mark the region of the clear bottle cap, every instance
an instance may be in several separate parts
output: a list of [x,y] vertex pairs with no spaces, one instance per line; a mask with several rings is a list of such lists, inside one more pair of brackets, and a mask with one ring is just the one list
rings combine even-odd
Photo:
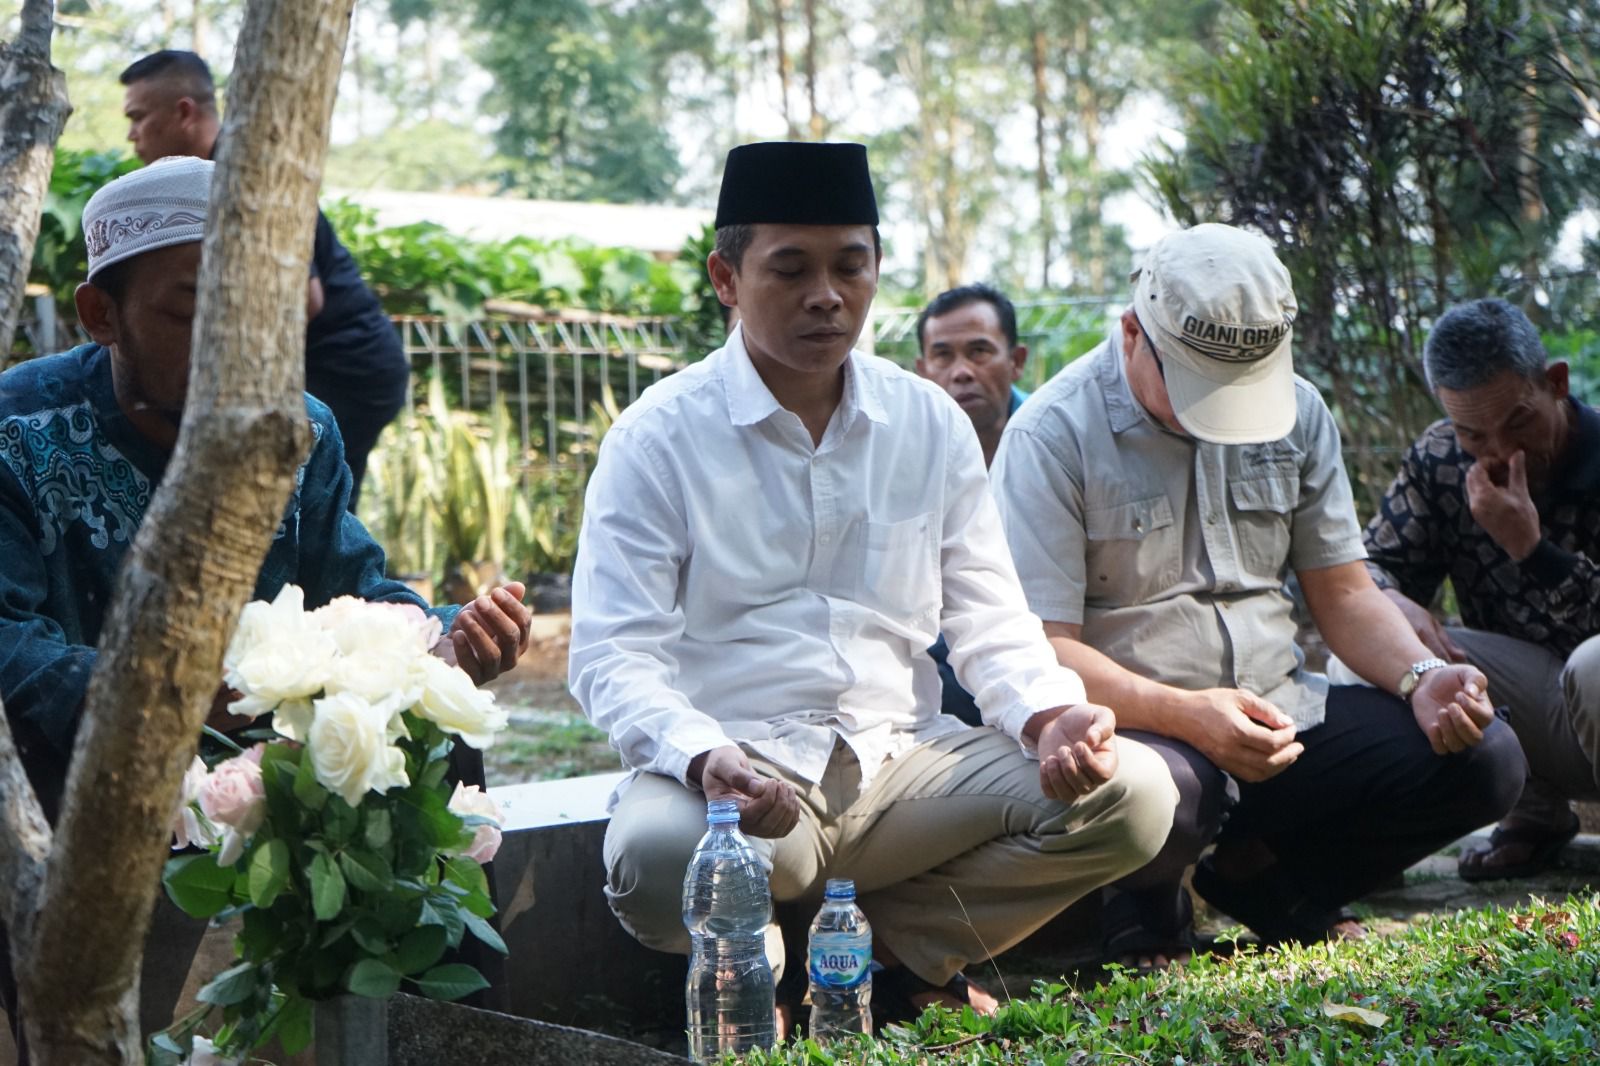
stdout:
[[707,801],[707,824],[720,824],[737,823],[740,818],[740,812],[736,801],[729,799]]
[[856,894],[854,883],[852,879],[830,879],[826,881],[825,898],[830,899],[854,899]]

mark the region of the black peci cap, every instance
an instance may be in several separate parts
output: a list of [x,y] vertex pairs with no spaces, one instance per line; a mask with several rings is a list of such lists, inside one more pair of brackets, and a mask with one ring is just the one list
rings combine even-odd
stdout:
[[727,155],[714,227],[759,223],[814,225],[878,225],[879,217],[864,145],[851,143],[765,142],[736,146]]

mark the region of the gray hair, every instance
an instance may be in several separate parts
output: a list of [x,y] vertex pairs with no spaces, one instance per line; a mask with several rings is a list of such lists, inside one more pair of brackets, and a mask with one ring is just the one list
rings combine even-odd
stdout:
[[1423,353],[1424,368],[1430,388],[1463,391],[1481,386],[1508,370],[1531,381],[1542,377],[1548,357],[1536,328],[1521,310],[1499,298],[1487,298],[1456,306],[1440,317],[1429,334]]

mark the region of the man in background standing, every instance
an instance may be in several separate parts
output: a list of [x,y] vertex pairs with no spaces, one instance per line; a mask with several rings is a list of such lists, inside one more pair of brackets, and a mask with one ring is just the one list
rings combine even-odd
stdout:
[[[306,390],[330,407],[339,428],[353,481],[349,505],[355,511],[369,453],[382,430],[403,406],[410,380],[410,368],[394,328],[371,289],[363,281],[350,254],[335,235],[326,216],[318,210],[307,301]],[[119,80],[126,86],[124,107],[135,152],[145,164],[170,155],[212,158],[220,130],[214,83],[207,63],[191,51],[163,50],[141,58],[123,71]]]

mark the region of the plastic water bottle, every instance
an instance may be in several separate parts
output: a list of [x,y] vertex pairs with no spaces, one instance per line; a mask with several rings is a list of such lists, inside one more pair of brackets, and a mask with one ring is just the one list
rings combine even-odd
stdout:
[[773,974],[765,952],[765,931],[772,917],[767,872],[738,827],[739,811],[733,800],[708,802],[706,833],[697,846],[686,871],[683,890],[683,920],[693,942],[686,988],[687,1024],[690,1057],[699,1062],[714,1061],[725,1053],[772,1047],[775,1039],[775,988]]
[[826,884],[824,904],[809,929],[808,972],[812,1005],[809,1034],[812,1038],[822,1040],[853,1033],[871,1033],[871,975],[872,942],[870,924],[856,903],[854,882],[847,879],[829,879]]

